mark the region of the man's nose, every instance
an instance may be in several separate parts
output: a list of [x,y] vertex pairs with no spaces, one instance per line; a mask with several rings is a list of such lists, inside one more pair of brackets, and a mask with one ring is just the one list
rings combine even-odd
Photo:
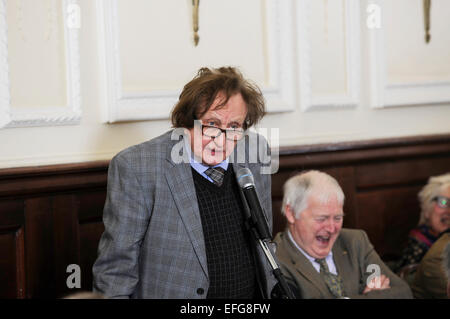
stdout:
[[225,132],[221,132],[223,133],[221,134],[217,137],[216,137],[213,139],[215,144],[218,146],[223,146],[226,140],[226,134]]
[[338,225],[338,223],[332,220],[329,220],[326,225],[326,231],[328,231],[330,233],[335,233],[337,229]]

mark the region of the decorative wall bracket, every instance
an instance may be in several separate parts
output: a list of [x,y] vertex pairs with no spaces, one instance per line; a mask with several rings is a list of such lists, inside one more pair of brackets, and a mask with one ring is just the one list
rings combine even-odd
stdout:
[[430,14],[431,4],[431,0],[423,0],[424,13],[424,17],[425,35],[425,40],[428,44],[431,38],[430,31]]
[[199,27],[199,6],[200,0],[192,0],[193,12],[193,26],[194,38],[194,42],[195,46],[197,46],[199,41],[199,37],[198,33]]

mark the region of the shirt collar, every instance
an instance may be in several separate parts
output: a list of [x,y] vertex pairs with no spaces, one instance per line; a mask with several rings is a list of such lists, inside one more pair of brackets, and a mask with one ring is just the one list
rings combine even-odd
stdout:
[[[315,258],[306,253],[295,241],[290,231],[288,230],[287,229],[288,237],[297,249],[311,262],[315,262]],[[327,260],[332,259],[333,254],[331,249],[329,253],[325,258]]]
[[[190,162],[191,166],[199,172],[202,173],[204,173],[210,166],[205,165],[196,161],[195,158],[191,157],[190,158]],[[220,167],[224,169],[226,171],[228,167],[228,163],[229,163],[228,159],[225,159],[225,160],[218,164],[212,167],[217,168],[215,167]]]

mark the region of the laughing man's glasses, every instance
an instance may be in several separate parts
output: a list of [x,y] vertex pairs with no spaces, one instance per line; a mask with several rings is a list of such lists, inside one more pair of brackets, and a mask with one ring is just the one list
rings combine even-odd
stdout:
[[433,198],[433,201],[436,201],[437,205],[441,208],[450,208],[450,198],[442,196],[437,196]]
[[240,128],[232,129],[222,129],[214,126],[202,125],[202,131],[203,135],[204,135],[211,138],[215,138],[219,137],[222,133],[225,133],[226,139],[232,141],[237,141],[241,139],[244,135],[244,130]]

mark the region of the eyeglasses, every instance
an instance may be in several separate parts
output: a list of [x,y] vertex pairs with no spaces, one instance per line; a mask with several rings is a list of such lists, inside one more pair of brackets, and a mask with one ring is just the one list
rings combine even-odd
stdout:
[[222,129],[214,126],[202,125],[202,131],[203,135],[204,135],[211,138],[215,138],[219,137],[222,133],[225,133],[226,139],[232,141],[237,141],[243,138],[244,134],[244,130],[240,128],[234,129]]
[[433,201],[437,201],[436,202],[438,206],[438,207],[443,208],[450,208],[450,198],[443,196],[437,196],[433,198]]

